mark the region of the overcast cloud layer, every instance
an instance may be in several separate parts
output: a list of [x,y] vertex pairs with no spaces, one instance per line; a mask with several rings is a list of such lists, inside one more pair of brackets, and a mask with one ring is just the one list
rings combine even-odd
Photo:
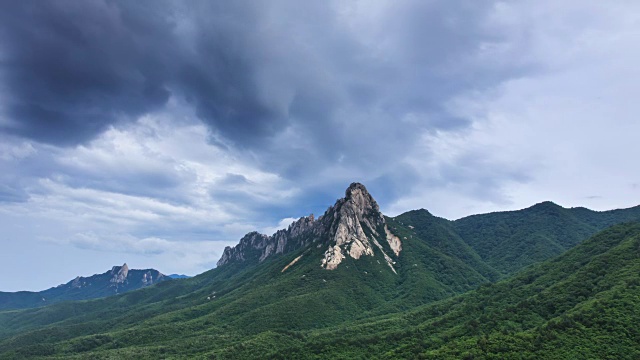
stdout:
[[127,262],[133,268],[152,267],[166,273],[198,273],[214,267],[224,246],[235,244],[244,233],[254,230],[270,233],[303,215],[323,213],[353,180],[363,182],[389,216],[420,207],[451,220],[474,213],[523,208],[544,200],[602,210],[640,204],[639,102],[635,99],[640,90],[640,3],[629,1],[319,1],[60,1],[5,1],[0,4],[0,228],[0,272],[13,274],[0,279],[0,291],[39,290]]

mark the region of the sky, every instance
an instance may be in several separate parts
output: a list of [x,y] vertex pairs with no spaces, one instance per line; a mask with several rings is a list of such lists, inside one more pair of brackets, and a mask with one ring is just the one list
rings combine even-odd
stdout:
[[565,207],[584,206],[598,211],[640,205],[640,120],[640,1],[567,0],[475,1],[436,0],[270,1],[206,1],[28,0],[0,2],[0,273],[0,291],[41,290],[120,265],[194,275],[215,267],[224,247],[236,244],[243,234],[255,230],[269,234],[308,213],[323,214],[354,180],[365,184],[385,214],[391,216],[422,207],[439,216],[454,220],[475,213],[520,209],[548,199]]

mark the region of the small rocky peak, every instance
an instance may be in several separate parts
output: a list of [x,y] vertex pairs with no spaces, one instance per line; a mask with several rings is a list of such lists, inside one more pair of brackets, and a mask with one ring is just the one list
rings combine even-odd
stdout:
[[350,184],[350,186],[346,189],[345,194],[345,200],[351,200],[355,203],[364,206],[375,206],[377,209],[377,204],[373,198],[369,193],[364,185],[360,183],[355,182]]
[[378,204],[369,193],[364,185],[357,183],[352,183],[345,192],[345,198],[338,200],[334,206],[328,210],[322,220],[330,221],[330,236],[332,240],[322,259],[322,267],[328,270],[336,269],[346,256],[357,259],[363,256],[374,256],[377,249],[382,253],[386,261],[394,272],[393,261],[386,253],[378,239],[386,240],[397,257],[402,249],[399,239],[390,232],[386,224],[384,217],[380,212]]
[[217,263],[217,267],[234,261],[239,262],[245,261],[245,253],[249,252],[256,249],[262,249],[266,247],[269,240],[269,236],[254,231],[249,233],[248,233],[240,240],[239,244],[234,247],[225,247],[223,254],[219,261]]
[[129,270],[128,266],[125,262],[122,267],[115,266],[112,268],[111,273],[113,276],[111,280],[109,281],[112,283],[119,284],[124,283],[127,277]]
[[223,253],[220,259],[218,260],[217,265],[218,267],[225,264],[229,263],[231,259],[231,256],[233,252],[234,248],[230,246],[226,246],[223,251]]
[[313,229],[316,223],[312,213],[309,217],[302,217],[294,222],[286,229],[278,230],[275,234],[268,236],[254,231],[245,235],[236,246],[225,248],[222,256],[216,265],[218,266],[233,262],[257,261],[261,262],[270,256],[280,254],[298,248],[303,247],[306,243],[300,240],[301,236]]
[[311,214],[307,217],[302,217],[296,221],[290,224],[287,230],[289,237],[295,237],[310,229],[314,224],[315,220],[313,214]]
[[254,231],[247,234],[241,239],[240,244],[246,246],[248,246],[254,248],[259,248],[266,239],[268,239],[268,236],[260,233],[256,231]]

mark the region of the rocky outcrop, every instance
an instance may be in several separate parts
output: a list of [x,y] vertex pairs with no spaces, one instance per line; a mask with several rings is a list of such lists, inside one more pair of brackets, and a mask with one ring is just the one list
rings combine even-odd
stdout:
[[[328,212],[332,217],[330,227],[332,238],[321,262],[321,266],[329,271],[335,269],[347,255],[357,260],[362,256],[374,256],[374,246],[381,252],[387,263],[395,273],[393,261],[386,253],[377,239],[381,237],[379,229],[385,229],[384,239],[389,241],[387,234],[388,229],[383,215],[381,214],[377,203],[362,184],[352,183],[346,191],[345,198],[339,200]],[[395,244],[390,248],[399,247],[395,240],[400,240],[396,237],[391,239]],[[400,254],[398,249],[396,256]]]
[[384,228],[386,236],[386,239],[395,255],[398,257],[402,249],[402,246],[400,238],[395,235],[391,232],[386,224],[385,224]]
[[[293,251],[319,241],[324,241],[319,246],[326,246],[323,256],[320,260],[321,265],[324,269],[331,270],[336,269],[347,256],[357,260],[364,256],[375,256],[377,250],[395,273],[394,261],[387,253],[389,249],[394,256],[399,256],[402,248],[400,239],[389,230],[376,202],[363,185],[358,183],[352,183],[345,192],[345,197],[340,199],[321,216],[316,220],[313,215],[301,218],[292,224],[286,229],[277,231],[272,237],[254,232],[245,235],[235,247],[226,247],[222,256],[217,265],[222,266],[229,263],[262,262],[268,257]],[[380,241],[386,242],[388,246],[386,251]]]
[[148,286],[164,280],[165,276],[165,275],[157,271],[153,270],[147,270],[143,275],[141,282],[142,282],[142,286]]
[[[80,288],[84,285],[83,278],[79,276],[78,276],[68,285],[72,288]],[[62,286],[64,285],[59,285],[59,287]]]
[[267,257],[278,254],[282,254],[289,251],[297,249],[308,243],[301,236],[308,235],[314,227],[315,221],[314,215],[312,213],[310,216],[301,218],[289,225],[288,229],[279,230],[271,236],[264,235],[257,232],[252,232],[245,235],[235,247],[226,247],[220,260],[218,261],[217,266],[221,266],[233,262],[244,262],[256,258],[258,262],[264,261]]
[[301,255],[297,257],[282,269],[281,272],[283,272],[285,271],[292,266],[301,259],[303,255]]
[[121,284],[125,282],[126,281],[129,270],[129,269],[126,263],[124,265],[120,267],[118,266],[114,266],[111,271],[111,273],[113,276],[110,281],[111,283],[116,284]]

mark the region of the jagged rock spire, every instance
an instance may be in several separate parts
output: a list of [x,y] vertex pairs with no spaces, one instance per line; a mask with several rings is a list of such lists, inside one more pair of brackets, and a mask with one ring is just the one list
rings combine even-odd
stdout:
[[118,284],[123,283],[126,279],[128,275],[129,270],[128,266],[125,262],[121,267],[115,266],[112,268],[111,273],[114,276],[111,280],[112,283]]
[[[402,247],[399,239],[390,232],[376,202],[367,190],[365,186],[359,183],[353,183],[346,189],[344,198],[337,200],[335,204],[326,211],[324,215],[316,220],[313,215],[302,218],[290,225],[288,229],[280,230],[273,235],[269,236],[253,232],[245,235],[235,247],[226,247],[222,256],[218,263],[218,267],[233,262],[257,261],[261,262],[270,256],[295,250],[306,246],[321,239],[328,242],[324,245],[328,247],[321,261],[321,266],[325,269],[330,270],[334,269],[348,256],[358,260],[361,256],[374,256],[375,252],[379,251],[394,272],[393,261],[387,253],[390,248],[395,256],[399,255]],[[389,246],[386,252],[378,239],[388,242]]]
[[382,253],[386,261],[394,272],[393,261],[386,253],[378,240],[380,238],[385,238],[397,257],[401,249],[400,240],[389,231],[383,216],[379,210],[379,206],[367,190],[365,186],[359,183],[353,183],[346,189],[345,198],[340,200],[334,205],[335,213],[331,228],[332,240],[324,255],[321,264],[323,268],[330,270],[337,268],[347,255],[357,260],[362,256],[374,256],[374,246]]

